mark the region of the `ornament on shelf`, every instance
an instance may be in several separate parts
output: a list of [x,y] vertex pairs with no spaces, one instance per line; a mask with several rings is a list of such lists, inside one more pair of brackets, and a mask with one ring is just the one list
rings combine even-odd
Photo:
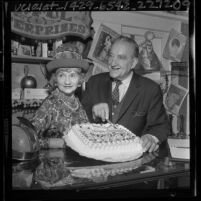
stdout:
[[39,42],[36,49],[36,55],[37,57],[41,57],[42,55],[42,44],[43,43]]
[[62,41],[65,41],[66,39],[65,35],[62,39]]
[[42,57],[43,57],[47,58],[48,56],[48,45],[49,44],[45,43],[40,44],[42,45]]
[[26,40],[25,37],[21,37],[21,41],[24,42]]
[[31,49],[31,56],[36,56],[35,52],[35,48],[32,44]]
[[17,55],[18,54],[19,42],[14,40],[11,40],[11,47],[12,55]]
[[32,76],[28,75],[29,71],[28,65],[25,65],[24,68],[24,75],[25,75],[22,79],[20,83],[21,88],[24,90],[24,88],[35,88],[37,87],[37,83],[35,78]]

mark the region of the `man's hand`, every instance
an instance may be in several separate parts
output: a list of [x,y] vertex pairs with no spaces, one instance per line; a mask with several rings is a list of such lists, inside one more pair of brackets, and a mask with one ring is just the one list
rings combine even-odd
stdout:
[[142,164],[148,163],[157,157],[158,157],[158,151],[154,151],[156,152],[147,153],[144,155],[143,156],[142,160]]
[[98,117],[102,119],[103,123],[104,121],[109,119],[109,107],[107,103],[100,103],[95,105],[94,105],[92,109],[93,119],[94,117],[94,119]]
[[143,143],[142,144],[143,147],[145,152],[148,151],[148,152],[152,152],[156,151],[159,147],[158,143],[156,141],[153,137],[153,136],[149,134],[146,134],[142,136],[141,139]]

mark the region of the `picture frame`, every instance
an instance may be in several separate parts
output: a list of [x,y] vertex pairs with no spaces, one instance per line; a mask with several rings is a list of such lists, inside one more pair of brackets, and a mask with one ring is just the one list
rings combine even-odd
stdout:
[[166,109],[169,113],[171,113],[175,115],[178,115],[182,104],[185,98],[188,93],[188,89],[185,88],[179,85],[176,85],[171,83],[166,94],[164,98],[164,105]]
[[115,31],[111,29],[105,25],[104,24],[100,24],[100,26],[94,38],[89,52],[88,57],[105,68],[108,69],[108,61],[109,53],[112,41],[120,35]]
[[174,29],[171,29],[166,45],[163,52],[163,57],[170,60],[174,61],[179,62],[183,59],[182,58],[186,43],[187,39],[188,38],[184,35],[180,33]]
[[[139,47],[139,61],[136,67],[135,66],[135,71],[142,75],[145,74],[154,72],[159,71],[168,71],[168,70],[164,64],[165,63],[162,55],[163,51],[163,48],[165,44],[164,42],[167,37],[168,39],[168,36],[169,32],[160,30],[152,29],[144,27],[132,26],[126,25],[122,25],[121,28],[121,34],[125,36],[133,38],[137,43]],[[153,51],[149,51],[151,53],[148,53],[148,49],[150,50],[150,46],[152,50]],[[152,37],[149,37],[151,33]],[[150,39],[148,40],[145,39]],[[152,59],[149,58],[154,58]]]
[[18,48],[17,55],[24,56],[31,56],[32,54],[31,46],[25,45],[20,44]]
[[[189,77],[189,72],[187,71],[189,71],[188,67],[187,62],[171,62],[171,83],[178,85],[182,85],[182,84],[187,83],[188,77]],[[186,88],[187,86],[187,84],[186,84]]]

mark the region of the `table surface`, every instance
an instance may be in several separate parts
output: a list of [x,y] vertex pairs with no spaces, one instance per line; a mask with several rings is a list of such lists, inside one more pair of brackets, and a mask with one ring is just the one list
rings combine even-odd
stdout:
[[109,188],[135,184],[148,181],[172,177],[186,176],[190,175],[190,165],[189,161],[176,161],[171,159],[169,152],[167,143],[163,143],[158,151],[153,153],[146,153],[139,159],[127,162],[119,163],[110,163],[86,158],[81,156],[69,148],[63,149],[52,149],[42,150],[39,152],[39,156],[37,160],[26,162],[19,162],[13,161],[12,170],[12,185],[13,189],[87,189],[94,189]]

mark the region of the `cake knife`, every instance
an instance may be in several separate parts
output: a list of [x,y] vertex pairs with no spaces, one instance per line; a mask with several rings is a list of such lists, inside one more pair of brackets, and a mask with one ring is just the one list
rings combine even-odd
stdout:
[[117,128],[117,126],[108,119],[105,120],[110,124],[114,126],[114,128],[118,129]]

